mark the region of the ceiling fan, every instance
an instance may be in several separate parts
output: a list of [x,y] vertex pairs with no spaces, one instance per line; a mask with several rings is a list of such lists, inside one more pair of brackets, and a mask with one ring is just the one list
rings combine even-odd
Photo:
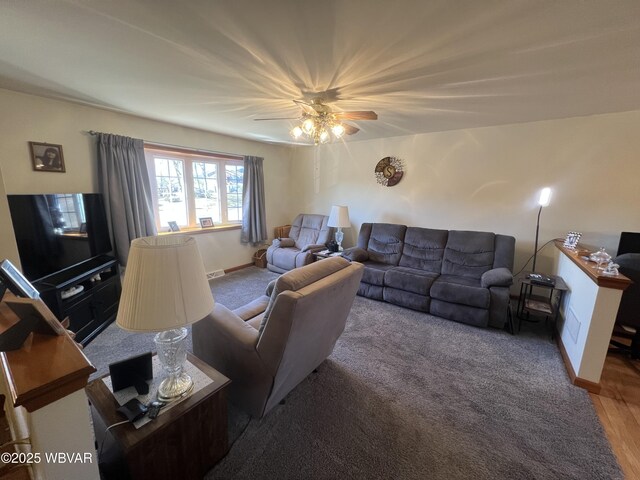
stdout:
[[282,120],[299,120],[300,124],[294,127],[290,133],[296,140],[304,135],[313,140],[316,145],[320,143],[328,143],[331,139],[331,133],[335,138],[339,138],[345,135],[352,135],[358,132],[359,128],[342,120],[377,120],[378,116],[374,111],[358,111],[334,112],[331,107],[324,103],[321,97],[316,97],[310,103],[299,100],[293,100],[296,104],[302,108],[302,115],[298,117],[268,118],[258,118],[253,120],[259,121]]

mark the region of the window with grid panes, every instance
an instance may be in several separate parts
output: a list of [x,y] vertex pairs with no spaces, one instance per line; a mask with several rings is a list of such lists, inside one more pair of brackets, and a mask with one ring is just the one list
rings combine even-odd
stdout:
[[191,153],[152,148],[145,148],[145,152],[153,195],[154,209],[158,231],[169,231],[168,222],[175,221],[181,227],[199,227],[201,218],[211,217],[215,226],[240,224],[242,220],[242,188],[244,168],[242,160],[209,155],[198,152]]

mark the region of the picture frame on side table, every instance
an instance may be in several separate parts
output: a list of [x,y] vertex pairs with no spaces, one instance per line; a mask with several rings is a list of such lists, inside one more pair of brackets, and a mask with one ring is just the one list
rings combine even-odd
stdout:
[[6,304],[21,320],[33,320],[35,324],[33,331],[43,334],[52,335],[65,335],[66,329],[62,324],[55,316],[41,299],[21,298],[4,300]]
[[180,231],[180,227],[178,225],[176,221],[169,221],[168,224],[169,228],[171,232],[178,232]]
[[40,295],[38,291],[20,271],[14,266],[10,260],[4,259],[0,264],[0,282],[13,293],[17,296],[35,299],[39,298]]
[[212,217],[200,217],[199,220],[202,229],[203,228],[209,228],[214,226],[213,220]]
[[33,168],[34,171],[40,171],[64,173],[66,171],[64,161],[62,145],[34,142],[30,141],[29,144]]

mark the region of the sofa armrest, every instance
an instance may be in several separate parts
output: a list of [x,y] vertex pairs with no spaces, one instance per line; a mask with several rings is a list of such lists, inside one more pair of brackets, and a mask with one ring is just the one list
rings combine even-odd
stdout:
[[273,240],[272,245],[278,248],[285,248],[294,247],[295,245],[295,240],[294,240],[290,238],[278,238]]
[[259,332],[252,326],[246,322],[223,305],[216,303],[212,312],[203,319],[198,322],[198,330],[210,330],[210,336],[224,337],[226,343],[231,343],[243,350],[251,351],[255,349],[259,336]]
[[481,286],[485,288],[496,286],[507,287],[513,284],[513,274],[508,268],[502,267],[490,270],[484,273],[481,278]]
[[359,247],[352,247],[347,249],[342,252],[342,256],[346,258],[351,261],[361,262],[365,261],[369,259],[368,251]]
[[310,245],[306,245],[300,250],[303,252],[309,251],[313,253],[314,252],[320,251],[326,249],[326,246],[323,244],[308,244]]

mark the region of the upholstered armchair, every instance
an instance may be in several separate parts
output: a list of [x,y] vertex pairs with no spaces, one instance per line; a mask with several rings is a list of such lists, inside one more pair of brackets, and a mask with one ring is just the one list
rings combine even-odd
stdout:
[[282,273],[311,263],[315,260],[313,253],[324,249],[327,242],[333,237],[334,229],[327,226],[328,216],[313,214],[299,214],[292,223],[288,238],[276,238],[267,250],[267,268],[273,272]]
[[245,306],[232,311],[217,303],[212,313],[192,326],[193,353],[198,357],[231,379],[231,401],[255,417],[261,417],[268,412],[330,355],[338,338],[342,333],[362,276],[363,265],[355,262],[351,263],[341,257],[332,257],[288,272],[270,284],[265,295]]

